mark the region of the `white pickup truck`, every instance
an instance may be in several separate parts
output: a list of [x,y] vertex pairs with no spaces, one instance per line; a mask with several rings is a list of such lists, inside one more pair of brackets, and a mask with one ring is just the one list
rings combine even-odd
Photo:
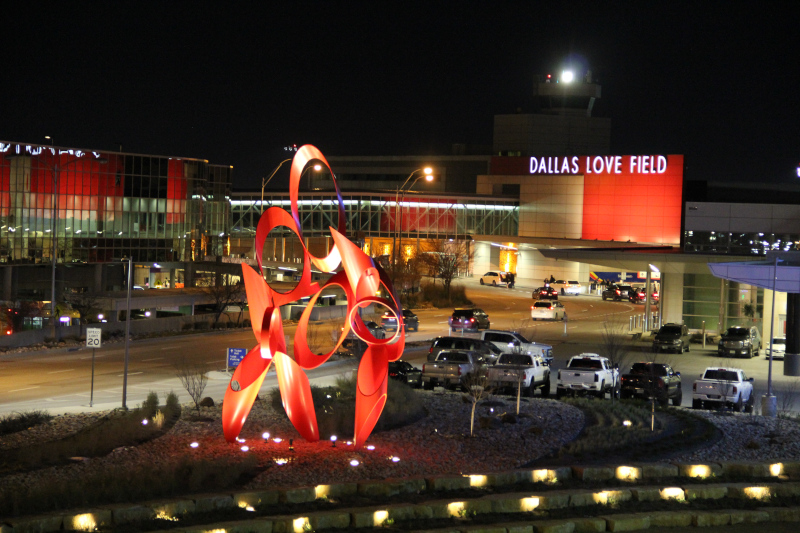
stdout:
[[573,357],[569,361],[566,368],[558,371],[557,390],[557,397],[561,397],[567,394],[588,394],[603,398],[606,392],[615,397],[619,397],[620,387],[620,375],[618,366],[612,364],[608,358],[592,353],[584,353]]
[[481,332],[480,339],[492,343],[505,353],[519,353],[540,356],[547,366],[552,363],[553,358],[551,345],[543,344],[530,341],[520,334],[512,331],[494,330],[485,330]]
[[524,354],[507,353],[500,356],[496,364],[488,368],[488,380],[490,387],[499,392],[507,390],[516,393],[519,386],[523,395],[533,396],[536,388],[540,388],[543,398],[550,394],[550,369],[539,356]]
[[753,392],[753,378],[747,378],[743,370],[736,368],[725,368],[713,367],[705,370],[700,379],[695,381],[693,385],[692,408],[697,409],[713,406],[723,407],[728,406],[740,412],[744,410],[750,414],[753,410],[755,396]]
[[447,388],[458,388],[463,386],[463,380],[484,364],[483,360],[476,352],[459,350],[442,350],[433,362],[428,362],[423,365],[421,380],[424,389],[431,390],[438,385]]

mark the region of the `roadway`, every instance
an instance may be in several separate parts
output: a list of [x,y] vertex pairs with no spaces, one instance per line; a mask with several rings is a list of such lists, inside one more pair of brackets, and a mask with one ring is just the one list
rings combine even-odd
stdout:
[[[107,343],[96,351],[93,407],[89,408],[92,354],[91,349],[39,351],[0,355],[0,414],[44,408],[53,414],[102,410],[121,406],[122,393],[124,343]],[[622,302],[604,302],[597,296],[567,296],[560,298],[566,307],[569,319],[565,322],[532,322],[529,318],[532,288],[519,287],[512,289],[479,285],[477,281],[469,280],[463,282],[473,303],[488,312],[493,329],[517,329],[530,340],[552,345],[554,349],[553,380],[558,368],[563,368],[570,357],[585,352],[602,352],[602,335],[607,324],[619,325],[627,332],[629,316],[643,313],[643,306]],[[194,334],[133,341],[130,347],[127,398],[127,406],[133,407],[142,402],[149,391],[156,391],[162,399],[167,392],[174,391],[184,403],[190,400],[175,375],[176,369],[183,362],[201,365],[208,370],[209,381],[204,395],[220,400],[231,376],[225,372],[225,355],[228,347],[249,348],[255,343],[250,330]],[[758,399],[766,390],[767,363],[763,355],[751,360],[722,360],[716,356],[716,347],[693,344],[691,352],[683,354],[659,354],[656,361],[669,363],[682,374],[684,381],[683,406],[691,406],[691,384],[707,366],[734,366],[744,369],[748,376],[754,377]],[[415,310],[420,319],[420,331],[408,333],[404,358],[421,367],[427,353],[430,339],[449,333],[447,323],[451,309]],[[336,376],[354,370],[357,364],[351,358],[328,363],[307,373],[314,384],[330,384]],[[778,396],[779,409],[785,392],[799,381],[782,375],[782,361],[776,361],[773,370],[774,391]],[[649,342],[645,340],[635,344],[628,361],[653,360]],[[275,372],[269,372],[262,391],[276,386]],[[292,326],[285,330],[291,339],[295,333]]]

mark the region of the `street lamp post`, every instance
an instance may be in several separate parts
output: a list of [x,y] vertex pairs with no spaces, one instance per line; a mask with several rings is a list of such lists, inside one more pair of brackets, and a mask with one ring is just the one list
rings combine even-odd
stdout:
[[[402,210],[399,205],[404,198],[405,192],[404,187],[416,173],[422,171],[422,175],[416,177],[409,188],[409,190],[413,187],[416,182],[424,176],[428,182],[433,180],[432,167],[425,167],[423,168],[414,170],[407,178],[403,184],[396,190],[395,207],[395,219],[397,226],[393,240],[393,256],[392,267],[396,269],[397,259],[397,249],[402,243]],[[402,190],[402,197],[400,194]]]
[[264,178],[262,176],[261,193],[261,214],[263,214],[264,208],[263,210],[264,192],[265,187],[274,176],[283,164],[293,159],[291,158],[282,161],[278,164],[269,176],[270,177]]

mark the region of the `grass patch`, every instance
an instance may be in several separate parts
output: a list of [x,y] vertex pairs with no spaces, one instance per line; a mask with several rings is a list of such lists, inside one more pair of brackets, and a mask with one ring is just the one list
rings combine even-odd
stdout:
[[[353,434],[355,423],[356,372],[346,375],[337,377],[333,387],[320,387],[311,385],[311,391],[321,439],[326,439],[333,435],[340,436]],[[383,431],[407,425],[424,417],[426,413],[421,395],[404,383],[390,378],[388,382],[387,400],[380,418],[375,427],[374,432]],[[276,411],[285,413],[283,408],[279,388],[271,390],[270,403]]]
[[49,422],[53,417],[47,411],[35,410],[21,413],[14,413],[0,417],[0,436],[26,430],[34,426]]
[[[114,411],[94,424],[74,434],[63,439],[6,451],[0,464],[0,473],[7,474],[48,466],[62,464],[75,457],[97,457],[105,455],[119,447],[138,445],[162,434],[172,426],[181,412],[165,406],[163,410],[149,415],[142,408],[129,411]],[[153,417],[159,413],[159,419],[154,422]],[[143,424],[143,420],[147,420],[148,424]]]
[[715,426],[706,420],[682,409],[656,406],[654,427],[651,432],[651,406],[649,402],[638,400],[608,402],[582,398],[571,398],[564,401],[582,410],[586,418],[586,425],[578,438],[564,446],[552,456],[535,461],[529,465],[558,463],[569,464],[577,461],[582,463],[639,460],[651,462],[685,452],[700,445],[706,445],[720,434]]
[[71,508],[84,508],[102,504],[141,501],[195,492],[205,492],[211,487],[223,489],[240,484],[257,472],[255,457],[246,457],[236,460],[225,459],[199,460],[185,457],[174,463],[163,465],[118,466],[109,468],[100,473],[90,474],[78,479],[61,479],[36,481],[0,489],[0,516],[14,516],[55,511]]

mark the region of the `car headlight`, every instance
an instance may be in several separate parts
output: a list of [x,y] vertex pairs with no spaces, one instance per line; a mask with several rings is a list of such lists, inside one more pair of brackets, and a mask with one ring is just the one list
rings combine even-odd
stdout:
[[750,345],[751,343],[750,339],[746,339],[743,341],[743,345],[746,346]]
[[680,344],[681,342],[680,338],[672,341],[672,344]]

